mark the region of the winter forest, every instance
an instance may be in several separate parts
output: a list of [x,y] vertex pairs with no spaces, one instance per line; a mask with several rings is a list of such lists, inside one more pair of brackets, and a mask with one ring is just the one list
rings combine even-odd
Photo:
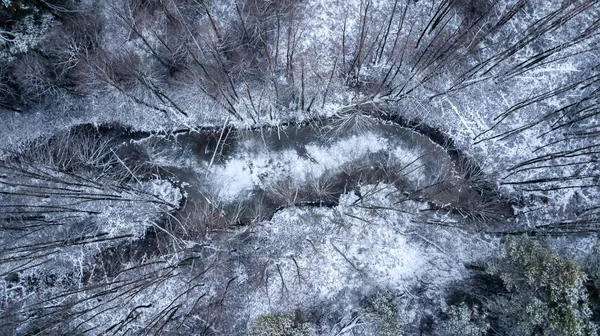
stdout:
[[0,0],[0,335],[61,335],[372,336],[597,335],[600,327],[600,4],[597,0]]

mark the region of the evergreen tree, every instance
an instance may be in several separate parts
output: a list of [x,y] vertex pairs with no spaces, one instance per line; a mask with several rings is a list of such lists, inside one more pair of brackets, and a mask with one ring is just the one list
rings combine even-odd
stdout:
[[513,335],[530,335],[534,334],[553,335],[596,335],[595,327],[590,321],[591,311],[588,305],[588,294],[584,284],[588,278],[577,263],[562,256],[538,242],[525,239],[517,239],[506,242],[502,248],[500,257],[489,262],[487,271],[491,274],[501,278],[507,290],[506,294],[495,296],[489,300],[487,307],[493,315],[498,317],[500,326],[504,334]]

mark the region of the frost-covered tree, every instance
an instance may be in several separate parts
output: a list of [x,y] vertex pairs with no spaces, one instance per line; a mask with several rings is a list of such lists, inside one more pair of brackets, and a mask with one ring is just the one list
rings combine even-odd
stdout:
[[446,336],[483,336],[489,328],[481,319],[477,318],[471,309],[463,302],[458,305],[454,305],[446,307],[442,310],[449,317],[441,323],[438,329],[439,335]]
[[587,277],[578,264],[570,260],[538,242],[524,239],[508,240],[501,250],[500,256],[489,262],[487,271],[491,274],[501,278],[508,292],[494,297],[487,303],[488,310],[498,318],[500,327],[506,335],[528,335],[541,333],[547,335],[592,335],[596,334],[595,327],[590,321],[591,311],[588,305],[588,294],[584,285]]
[[401,323],[407,321],[401,321],[403,316],[404,312],[399,311],[393,296],[388,293],[378,291],[369,296],[362,302],[361,319],[366,323],[373,325],[375,331],[376,330],[378,335],[387,336],[401,335]]
[[298,321],[298,319],[292,315],[282,315],[276,314],[274,315],[267,315],[258,317],[255,321],[252,329],[250,333],[251,336],[316,336],[316,331],[315,326],[311,323]]
[[70,0],[57,0],[43,1],[21,0],[2,0],[0,3],[0,60],[7,62],[15,58],[17,54],[26,52],[40,44],[42,38],[53,24],[54,18],[59,17],[61,13],[69,12],[72,5]]

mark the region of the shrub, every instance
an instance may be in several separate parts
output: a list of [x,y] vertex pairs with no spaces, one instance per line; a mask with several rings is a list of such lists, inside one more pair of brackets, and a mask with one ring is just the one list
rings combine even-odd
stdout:
[[299,321],[299,319],[291,315],[279,315],[267,315],[258,317],[255,321],[250,334],[252,336],[305,336],[316,335],[315,327],[312,323]]
[[5,62],[12,61],[17,54],[26,52],[37,46],[53,23],[53,18],[51,14],[41,6],[32,5],[26,1],[0,1],[0,61]]
[[445,314],[448,315],[448,319],[442,322],[440,326],[440,334],[446,336],[479,336],[484,335],[488,328],[482,321],[475,319],[472,311],[464,302],[460,304],[451,306],[445,308]]
[[401,335],[400,322],[400,313],[393,297],[386,293],[379,291],[373,294],[363,301],[362,306],[363,314],[363,319],[365,322],[374,324],[378,332],[378,335],[385,336],[392,336]]
[[279,205],[292,206],[297,203],[301,202],[305,200],[305,188],[289,177],[283,179],[275,181],[266,186],[265,189],[267,197],[272,200]]
[[45,97],[58,94],[61,90],[57,85],[54,77],[50,70],[50,67],[47,60],[44,59],[43,56],[36,52],[31,52],[14,62],[12,74],[12,82],[16,85],[16,89],[20,94],[21,103],[25,104],[39,102]]

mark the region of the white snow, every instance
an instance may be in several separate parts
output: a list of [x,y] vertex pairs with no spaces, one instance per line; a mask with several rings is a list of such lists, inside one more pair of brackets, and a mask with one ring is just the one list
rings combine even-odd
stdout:
[[381,137],[373,133],[367,133],[362,135],[356,135],[328,145],[314,143],[306,146],[307,155],[300,155],[296,150],[290,149],[270,153],[265,150],[257,152],[250,152],[246,151],[237,153],[223,165],[215,165],[210,174],[211,180],[215,185],[214,189],[218,191],[219,197],[226,201],[232,201],[257,187],[265,187],[265,182],[273,182],[289,178],[298,183],[304,182],[307,176],[319,177],[326,169],[337,170],[346,163],[358,159],[367,154],[381,151],[389,148],[387,139]]
[[[268,284],[249,294],[247,313],[253,317],[301,307],[308,308],[320,302],[326,302],[342,292],[355,290],[364,292],[373,287],[402,289],[409,290],[421,281],[428,283],[434,291],[466,275],[463,263],[481,258],[493,251],[494,245],[459,229],[451,229],[439,227],[427,228],[417,222],[421,215],[418,210],[427,205],[416,202],[403,202],[401,206],[395,206],[392,199],[385,196],[392,186],[387,188],[357,203],[359,197],[353,194],[343,195],[340,204],[334,208],[303,209],[290,208],[280,212],[270,221],[256,228],[256,236],[255,257],[267,262]],[[369,206],[390,207],[398,210],[380,210],[368,209]],[[375,186],[363,186],[362,194]]]

